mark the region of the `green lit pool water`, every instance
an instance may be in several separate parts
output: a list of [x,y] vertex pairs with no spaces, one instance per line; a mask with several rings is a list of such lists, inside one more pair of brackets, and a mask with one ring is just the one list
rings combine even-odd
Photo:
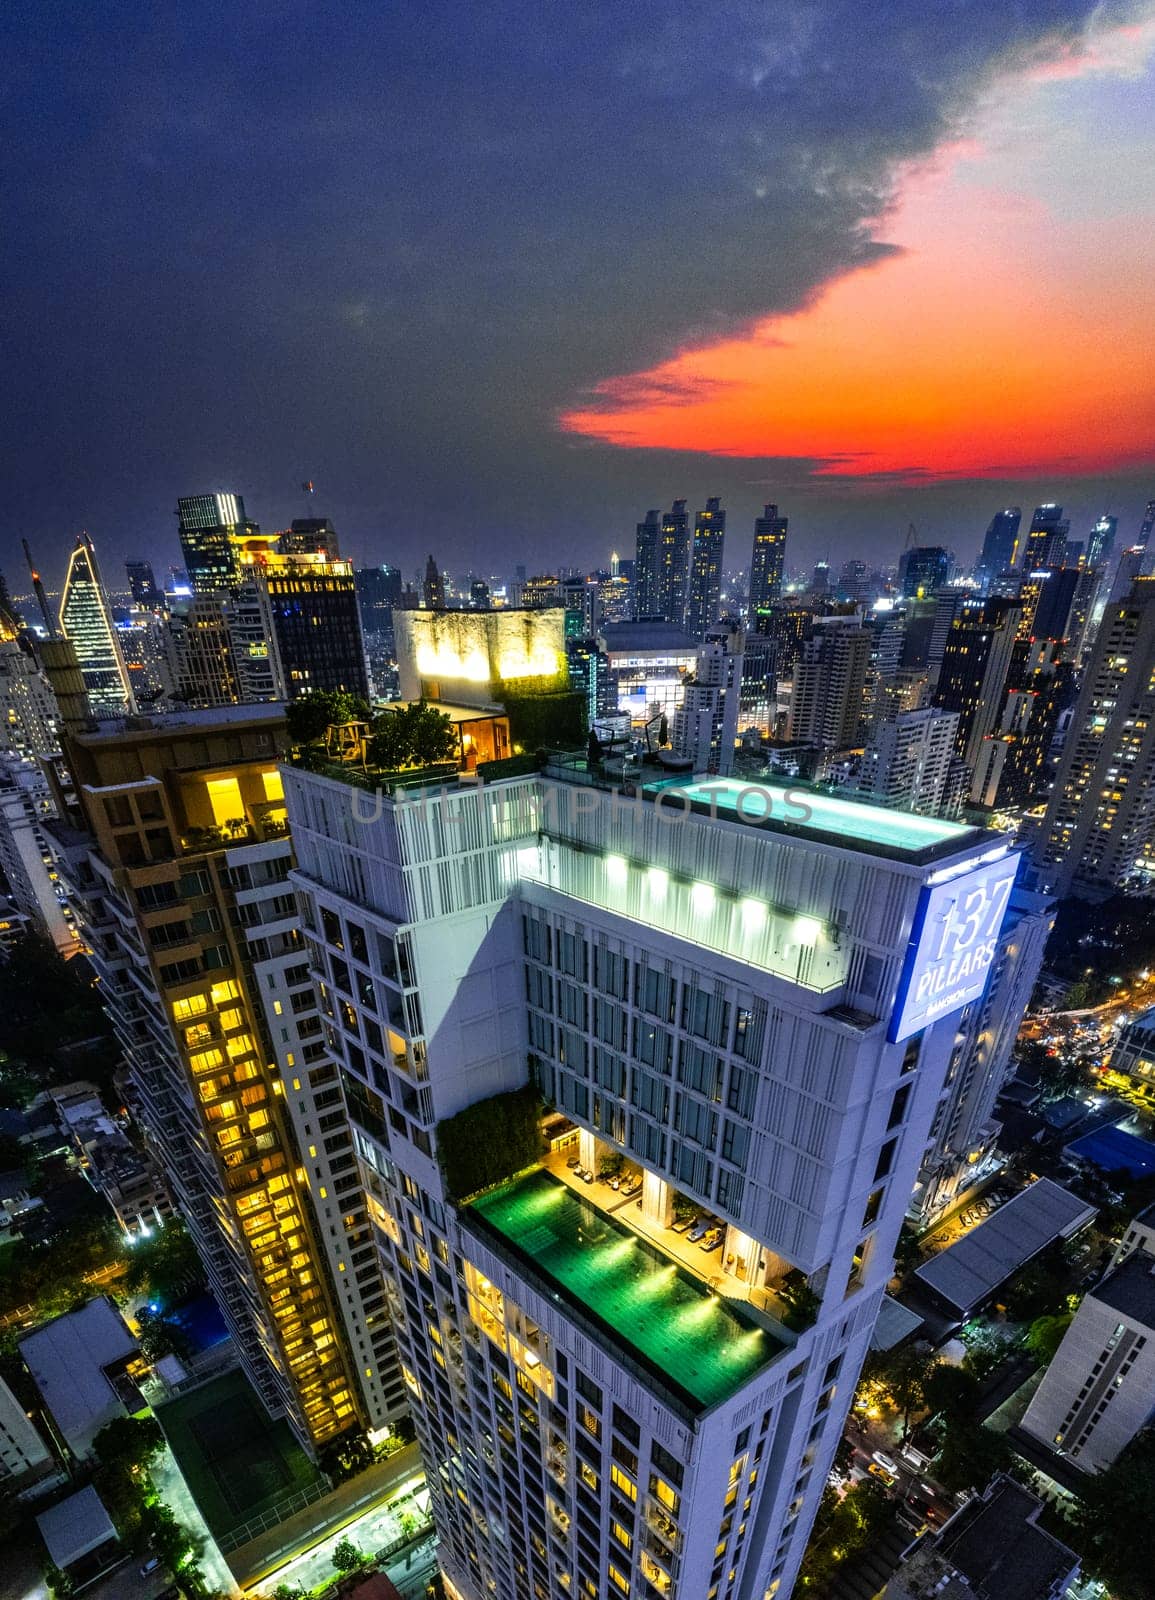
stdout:
[[559,1293],[602,1326],[613,1339],[699,1412],[727,1398],[785,1346],[708,1290],[706,1286],[614,1218],[602,1212],[550,1173],[538,1170],[489,1192],[470,1207],[494,1232],[557,1287]]
[[[768,819],[831,835],[834,840],[915,853],[947,844],[961,844],[976,831],[966,824],[903,812],[783,785],[726,778],[708,778],[685,784],[663,786],[664,797],[681,794],[693,801],[716,806],[720,815],[731,814],[755,825]],[[802,806],[808,808],[810,816],[803,814]]]

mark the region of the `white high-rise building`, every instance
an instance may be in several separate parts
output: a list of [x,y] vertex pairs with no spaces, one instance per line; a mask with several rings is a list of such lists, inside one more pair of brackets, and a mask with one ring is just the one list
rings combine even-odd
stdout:
[[693,761],[693,770],[715,774],[728,774],[732,767],[737,734],[744,659],[745,631],[741,624],[724,620],[709,627],[699,651],[695,676],[686,684],[682,704],[675,709],[672,732],[672,744],[674,752]]
[[9,754],[0,754],[0,865],[17,908],[33,920],[66,958],[82,949],[74,912],[61,878],[44,823],[57,815],[46,777],[37,762]]
[[1065,1456],[1083,1470],[1096,1473],[1111,1465],[1155,1412],[1155,1256],[1145,1248],[1132,1248],[1083,1299],[1024,1416],[1021,1427],[1050,1449]]
[[952,783],[955,742],[959,720],[957,713],[928,707],[900,712],[880,726],[864,755],[859,781],[860,791],[867,797],[882,804],[928,815],[956,815],[961,798],[957,784]]
[[[1005,836],[832,797],[716,778],[627,793],[568,780],[560,765],[529,777],[374,797],[338,779],[283,767],[304,933],[323,983],[331,1052],[359,1093],[349,1104],[391,1289],[395,1331],[433,1504],[448,1594],[468,1600],[596,1600],[612,1595],[714,1600],[790,1594],[892,1266],[893,1248],[954,1052],[958,1012],[982,996],[1018,864]],[[558,1150],[538,1155],[536,1091],[564,1117]]]
[[50,686],[33,654],[20,640],[15,619],[0,609],[0,750],[34,758],[49,755],[57,748],[56,726],[57,708]]
[[43,1475],[51,1469],[53,1458],[35,1426],[5,1381],[0,1380],[0,1486],[7,1490],[20,1487],[22,1483]]

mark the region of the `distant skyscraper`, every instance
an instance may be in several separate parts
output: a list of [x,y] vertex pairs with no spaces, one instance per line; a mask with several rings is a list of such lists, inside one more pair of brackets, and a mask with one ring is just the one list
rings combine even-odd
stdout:
[[338,558],[340,554],[337,533],[328,517],[293,519],[289,530],[281,532],[277,542],[279,552],[283,554],[317,554],[332,558]]
[[720,593],[726,514],[718,497],[707,499],[705,509],[696,514],[693,540],[691,569],[686,618],[686,630],[696,639],[703,640],[707,630],[717,618]]
[[830,569],[828,561],[822,560],[815,564],[812,574],[811,591],[815,596],[824,596],[829,592],[830,582]]
[[762,516],[755,519],[750,585],[749,616],[753,626],[758,615],[766,610],[780,598],[784,568],[788,521],[786,516],[779,517],[777,504],[767,503]]
[[855,602],[865,599],[868,595],[870,574],[867,563],[856,558],[852,558],[843,563],[839,576],[837,589],[839,598],[848,601]]
[[658,542],[657,587],[658,614],[675,627],[685,628],[689,585],[690,545],[689,521],[685,500],[675,500],[670,511],[663,514]]
[[941,547],[914,547],[903,552],[899,564],[899,585],[901,594],[908,598],[919,598],[933,595],[946,584],[950,572],[951,560],[949,552]]
[[393,608],[401,604],[403,585],[401,569],[383,563],[378,566],[360,568],[354,573],[363,629],[367,633],[391,633]]
[[151,563],[143,559],[131,559],[125,562],[125,568],[133,601],[137,605],[150,610],[160,609],[163,605],[163,595],[157,585]]
[[592,726],[596,719],[617,711],[617,685],[607,654],[600,648],[595,638],[567,638],[566,649],[571,689],[585,696],[588,723]]
[[644,520],[636,525],[636,548],[634,594],[634,614],[638,619],[659,615],[659,549],[661,534],[661,511],[655,508],[648,511]]
[[853,617],[816,618],[802,644],[794,675],[790,717],[790,738],[830,753],[854,745],[863,709],[863,698],[871,645],[871,634]]
[[1047,885],[1059,893],[1119,889],[1140,877],[1149,885],[1155,866],[1155,580],[1141,578],[1125,600],[1109,602],[1084,674],[1044,823],[1039,848],[1040,873]]
[[1114,548],[1117,530],[1118,517],[1104,514],[1095,523],[1087,542],[1085,565],[1090,568],[1098,568],[1104,566],[1110,561]]
[[1136,543],[1145,548],[1149,544],[1152,532],[1155,531],[1155,498],[1147,502],[1143,519]]
[[1046,567],[1059,567],[1065,564],[1069,522],[1063,519],[1063,507],[1052,502],[1036,507],[1022,551],[1022,567],[1028,573]]
[[741,624],[724,620],[711,626],[699,651],[696,672],[685,688],[682,704],[675,710],[671,741],[675,752],[692,760],[694,772],[727,775],[732,769],[739,717],[744,655],[745,631]]
[[93,544],[87,533],[81,533],[71,555],[62,595],[59,618],[61,632],[74,645],[91,707],[96,716],[119,715],[136,709],[124,660],[106,596],[101,583]]
[[247,538],[260,538],[259,526],[246,519],[243,497],[229,493],[218,493],[183,497],[178,500],[179,536],[190,586],[197,594],[216,593],[234,588],[239,579],[239,552]]
[[1003,703],[1022,608],[1017,603],[996,599],[964,605],[949,630],[933,704],[959,714],[956,751],[974,772],[982,739],[996,727]]
[[901,712],[880,725],[863,758],[859,789],[864,795],[885,805],[925,815],[957,815],[959,796],[952,788],[951,781],[958,714],[931,707]]
[[435,610],[445,610],[445,593],[444,582],[434,558],[431,553],[427,560],[423,588],[423,601],[426,609]]
[[1021,521],[1021,509],[1016,506],[1005,508],[995,514],[986,532],[975,575],[986,589],[997,576],[1015,565],[1018,537]]
[[490,586],[485,580],[477,579],[472,579],[470,583],[469,604],[471,609],[487,609],[490,604]]
[[[354,574],[350,561],[313,554],[285,554],[265,553],[250,567],[243,568],[246,582],[232,603],[234,612],[249,590],[255,593],[276,688],[275,698],[295,699],[315,692],[349,692],[367,699],[369,688]],[[262,645],[254,630],[250,649],[239,653],[238,667]]]

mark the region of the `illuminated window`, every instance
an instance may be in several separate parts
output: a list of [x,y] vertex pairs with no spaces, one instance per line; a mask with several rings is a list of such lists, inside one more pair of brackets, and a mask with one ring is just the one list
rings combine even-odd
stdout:
[[637,1486],[633,1481],[615,1462],[611,1467],[611,1477],[614,1484],[620,1491],[632,1501],[636,1502],[638,1494]]
[[629,1585],[628,1578],[624,1575],[611,1563],[608,1567],[608,1574],[615,1587],[619,1589],[622,1594],[629,1595]]
[[240,988],[236,980],[230,979],[214,983],[211,988],[211,997],[214,1005],[219,1006],[230,1000],[240,999]]
[[208,1000],[204,993],[173,1001],[173,1015],[175,1020],[179,1022],[204,1013],[208,1010]]

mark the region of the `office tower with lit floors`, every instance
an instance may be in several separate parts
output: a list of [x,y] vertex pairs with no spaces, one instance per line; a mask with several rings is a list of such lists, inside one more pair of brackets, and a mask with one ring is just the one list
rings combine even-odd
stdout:
[[696,640],[703,640],[709,627],[717,620],[720,598],[726,515],[719,498],[710,498],[695,518],[686,617],[686,631]]
[[239,580],[239,552],[247,539],[260,539],[259,526],[246,518],[243,497],[229,492],[181,497],[178,501],[179,536],[188,580],[195,594],[214,594],[234,588]]
[[136,708],[126,666],[97,563],[94,545],[87,533],[81,533],[70,556],[60,604],[59,625],[64,637],[74,645],[90,705],[95,715],[117,716]]
[[283,707],[256,705],[105,722],[95,731],[73,723],[64,734],[64,756],[73,789],[56,786],[65,867],[109,1015],[128,1065],[134,1108],[198,1249],[246,1374],[272,1414],[284,1416],[310,1453],[352,1428],[386,1426],[401,1406],[379,1267],[372,1249],[339,1073],[326,1053],[322,1023],[288,874],[292,863],[278,765],[285,738]]
[[[702,777],[629,793],[593,782],[582,756],[556,758],[539,774],[372,796],[336,777],[283,768],[305,935],[327,990],[331,1051],[361,1092],[349,1104],[388,1272],[402,1369],[424,1459],[448,1594],[468,1600],[597,1600],[614,1595],[716,1600],[790,1595],[890,1272],[895,1242],[952,1058],[959,1010],[981,996],[1018,864],[1005,836],[831,797]],[[539,1136],[539,1093],[550,1113]]]
[[749,614],[751,626],[755,626],[758,618],[780,599],[782,586],[789,518],[779,516],[777,504],[767,503],[764,508],[763,515],[755,519],[750,581]]

